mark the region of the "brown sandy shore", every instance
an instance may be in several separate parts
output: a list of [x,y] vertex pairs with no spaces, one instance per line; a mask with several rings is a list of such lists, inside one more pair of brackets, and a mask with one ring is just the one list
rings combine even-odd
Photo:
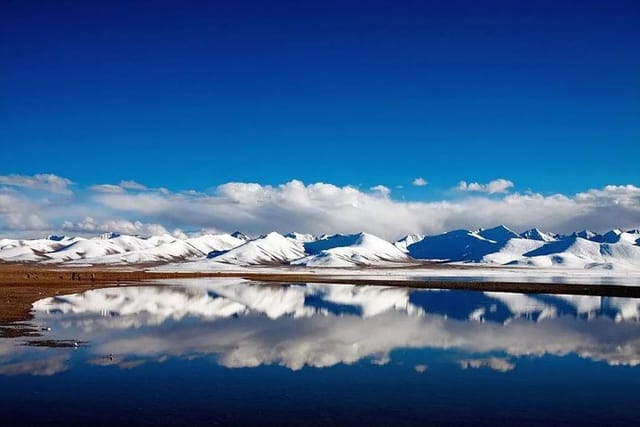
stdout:
[[[25,264],[0,264],[0,326],[15,322],[27,321],[31,319],[31,306],[36,300],[52,296],[82,292],[91,289],[116,286],[153,285],[159,280],[191,278],[214,278],[235,277],[265,283],[325,283],[363,285],[379,285],[415,288],[451,289],[478,291],[498,291],[503,292],[606,296],[640,298],[640,287],[614,285],[505,282],[495,281],[489,282],[399,280],[359,278],[303,273],[298,273],[293,270],[277,274],[260,272],[162,272],[105,267],[66,268]],[[0,332],[0,336],[9,334],[4,327]]]

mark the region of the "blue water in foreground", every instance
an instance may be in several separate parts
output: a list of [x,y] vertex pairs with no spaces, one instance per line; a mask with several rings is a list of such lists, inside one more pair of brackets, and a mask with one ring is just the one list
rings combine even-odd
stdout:
[[192,280],[169,286],[102,289],[36,302],[33,323],[43,336],[0,339],[0,425],[152,425],[390,425],[637,425],[640,414],[640,299],[512,294],[487,292],[435,291],[337,285],[306,285],[268,286],[230,280]]

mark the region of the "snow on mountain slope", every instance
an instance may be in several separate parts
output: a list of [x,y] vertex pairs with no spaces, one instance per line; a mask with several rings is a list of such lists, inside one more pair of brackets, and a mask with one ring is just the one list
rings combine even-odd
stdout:
[[236,232],[231,233],[231,236],[244,242],[251,240],[247,235],[239,231],[234,231]]
[[557,240],[558,236],[551,233],[541,231],[537,228],[533,228],[520,234],[520,237],[531,240],[536,240],[545,242]]
[[124,252],[137,251],[149,249],[157,246],[158,245],[155,239],[146,239],[135,236],[127,235],[120,235],[107,240],[121,248]]
[[513,238],[506,242],[494,252],[486,255],[482,257],[481,261],[484,262],[496,264],[508,264],[518,260],[526,253],[536,250],[545,244],[544,241],[519,238]]
[[305,243],[304,247],[309,256],[293,261],[291,265],[302,265],[318,267],[351,267],[359,265],[370,265],[388,262],[403,262],[409,260],[408,256],[394,245],[378,237],[367,233],[362,233],[351,235],[336,235],[312,242]]
[[111,255],[125,253],[124,249],[110,240],[100,239],[83,239],[62,248],[52,252],[46,253],[46,257],[53,261],[59,262],[79,260],[80,259],[92,259],[100,258]]
[[208,234],[199,237],[191,238],[185,240],[186,243],[194,247],[206,255],[214,251],[226,251],[239,246],[245,243],[246,241],[228,234],[218,234],[214,235]]
[[25,262],[32,261],[103,264],[144,263],[167,261],[176,261],[195,258],[205,258],[211,251],[225,251],[240,245],[244,242],[227,234],[208,235],[180,240],[168,234],[143,238],[137,236],[119,235],[112,233],[108,233],[91,239],[62,237],[64,238],[24,240],[4,239],[0,240],[0,260]]
[[426,237],[422,234],[409,234],[393,243],[399,249],[406,253],[408,252],[408,246],[409,246],[422,240]]
[[23,262],[36,261],[46,259],[45,254],[64,248],[64,247],[83,239],[77,238],[51,236],[55,238],[26,240],[6,239],[0,240],[0,259],[8,261],[19,262]]
[[604,243],[613,243],[624,242],[632,244],[639,245],[640,243],[640,230],[635,230],[623,231],[619,229],[614,229],[602,235],[601,242]]
[[[221,234],[217,235],[205,235],[198,237],[182,240],[172,237],[169,242],[166,236],[160,239],[147,239],[133,238],[142,241],[138,246],[141,249],[94,258],[83,258],[83,261],[95,264],[111,264],[154,263],[166,261],[180,261],[190,259],[205,258],[210,252],[221,251],[226,251],[235,247],[239,246],[245,242],[226,234]],[[125,235],[109,240],[110,241],[116,241]],[[153,243],[160,243],[156,246],[149,246]],[[136,245],[130,245],[130,247],[135,249]]]
[[485,256],[498,250],[503,245],[492,240],[487,239],[474,232],[462,229],[452,231],[438,235],[425,237],[423,240],[408,246],[409,255],[414,258],[419,259],[443,260],[452,261],[479,261]]
[[285,263],[306,256],[302,242],[286,238],[278,233],[274,232],[249,241],[238,247],[232,249],[224,253],[209,257],[214,261],[223,263],[243,265],[253,265],[264,264]]
[[[602,240],[602,235],[596,233],[590,230],[583,230],[578,232],[574,232],[572,235],[574,237],[579,237],[584,239],[599,242],[603,241]],[[567,236],[570,237],[572,236]]]
[[511,263],[513,264],[530,265],[543,267],[558,266],[577,268],[603,268],[608,269],[616,267],[629,268],[637,268],[640,264],[640,246],[621,240],[616,243],[600,243],[573,236],[561,240],[547,243],[537,249],[523,254],[522,258]]
[[176,239],[175,237],[169,234],[164,234],[160,235],[156,235],[145,238],[150,242],[151,242],[154,247],[157,246],[175,241]]
[[334,249],[332,248],[351,246],[357,244],[358,242],[365,233],[361,233],[359,234],[344,234],[324,235],[313,241],[307,242],[304,244],[304,248],[307,253],[311,255],[315,255],[325,250]]
[[630,243],[640,246],[640,229],[632,229],[634,230],[629,230],[625,232],[620,236],[622,241],[623,240],[624,240]]
[[[430,236],[408,247],[410,256],[419,259],[437,259],[451,261],[476,262],[506,265],[517,265],[543,267],[594,268],[606,269],[619,268],[640,268],[640,233],[635,230],[626,231],[616,230],[600,235],[586,231],[563,237],[533,229],[519,235],[513,236],[513,232],[505,227],[499,226],[494,228],[477,232],[458,230],[435,236]],[[579,233],[591,239],[577,237]]]
[[142,250],[121,253],[98,257],[91,257],[80,259],[84,263],[88,262],[94,264],[120,264],[124,263],[128,264],[137,263],[152,263],[164,261],[179,261],[188,259],[201,258],[207,255],[185,241],[176,239],[172,242],[164,243],[158,246]]
[[306,234],[294,232],[290,232],[285,235],[287,238],[305,243],[310,242],[317,240],[317,238],[311,234]]
[[81,264],[125,264],[200,261],[209,268],[229,268],[234,265],[249,266],[264,264],[287,264],[303,266],[346,267],[380,265],[417,260],[434,260],[501,265],[593,269],[640,269],[640,230],[612,230],[601,235],[586,231],[563,236],[543,232],[535,228],[518,235],[504,226],[476,231],[457,230],[433,236],[409,235],[393,243],[366,233],[343,235],[324,235],[317,238],[311,235],[291,233],[286,236],[272,233],[246,242],[240,238],[227,234],[206,235],[181,239],[167,234],[148,237],[129,236],[109,233],[91,239],[51,236],[45,239],[0,239],[0,260],[14,262],[35,262]]

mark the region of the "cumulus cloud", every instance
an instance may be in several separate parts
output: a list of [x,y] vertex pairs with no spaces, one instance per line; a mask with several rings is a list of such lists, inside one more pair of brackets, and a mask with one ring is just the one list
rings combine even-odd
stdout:
[[371,187],[370,190],[384,197],[388,197],[391,192],[391,190],[387,187],[383,185],[376,185],[378,186]]
[[39,210],[39,204],[20,194],[9,192],[0,192],[0,225],[7,230],[43,230],[47,229],[48,225],[38,212]]
[[[62,229],[67,233],[117,231],[122,233],[147,234],[156,226],[168,230],[179,229],[191,232],[203,229],[226,231],[240,230],[255,235],[272,231],[285,232],[295,231],[312,234],[369,232],[390,240],[410,233],[432,234],[459,228],[473,229],[503,224],[515,230],[523,230],[535,227],[559,233],[568,233],[586,228],[602,232],[616,227],[629,228],[640,227],[640,188],[633,185],[609,186],[598,189],[590,189],[573,195],[528,193],[486,194],[498,191],[500,186],[485,184],[486,192],[467,193],[455,199],[423,202],[395,200],[387,186],[380,185],[364,190],[351,186],[339,186],[328,183],[305,183],[293,180],[276,186],[254,183],[232,182],[219,185],[207,193],[192,191],[172,192],[163,188],[145,188],[128,183],[109,184],[92,187],[90,192],[78,192],[74,197],[58,200],[48,193],[43,195],[0,186],[0,230],[5,234],[15,234],[21,230],[41,230],[55,233]],[[93,219],[87,224],[86,217]]]
[[513,193],[499,198],[473,197],[452,201],[418,202],[406,202],[380,196],[380,191],[367,193],[350,186],[341,187],[325,183],[305,184],[296,180],[277,186],[262,185],[254,183],[230,183],[219,186],[213,195],[199,194],[145,192],[137,194],[96,194],[96,202],[107,208],[153,219],[154,222],[185,228],[191,225],[227,230],[243,229],[251,233],[262,233],[273,230],[284,232],[294,230],[311,233],[367,231],[390,239],[409,233],[435,233],[458,228],[473,228],[486,227],[502,223],[512,228],[522,230],[536,226],[558,232],[570,232],[584,228],[603,230],[616,227],[637,227],[640,216],[640,188],[632,186],[608,186],[601,190],[592,190],[572,196]]
[[17,175],[0,175],[0,184],[10,186],[36,190],[41,190],[54,193],[69,194],[72,192],[68,187],[74,183],[70,180],[53,174],[38,174],[30,176],[26,175]]
[[78,222],[66,221],[62,224],[62,229],[66,232],[79,233],[83,234],[88,233],[96,233],[115,232],[120,234],[137,235],[159,235],[168,233],[166,229],[160,224],[148,224],[137,221],[134,222],[121,219],[114,219],[104,220],[97,222],[93,217],[87,217]]
[[514,186],[512,181],[501,178],[499,179],[493,180],[485,184],[481,184],[477,182],[472,182],[468,183],[465,181],[460,181],[456,188],[461,191],[478,192],[486,193],[491,194],[500,193],[504,193]]
[[415,186],[426,186],[428,183],[425,179],[421,177],[418,177],[414,179],[412,183]]

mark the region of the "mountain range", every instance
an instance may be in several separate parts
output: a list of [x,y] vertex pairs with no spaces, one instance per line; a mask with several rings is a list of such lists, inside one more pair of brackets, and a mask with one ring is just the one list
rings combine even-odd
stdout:
[[493,228],[474,230],[455,230],[435,235],[410,234],[393,243],[368,233],[313,236],[308,234],[292,233],[284,235],[275,232],[252,238],[238,232],[231,234],[211,234],[187,238],[178,238],[168,234],[146,237],[109,233],[93,238],[58,236],[27,240],[11,239],[0,239],[0,260],[7,262],[32,262],[77,265],[105,265],[156,264],[195,261],[208,261],[212,268],[225,265],[249,266],[262,265],[279,265],[321,267],[398,266],[429,261],[519,266],[585,268],[590,269],[640,269],[640,229],[624,230],[616,229],[600,234],[585,230],[568,235],[561,235],[534,229],[519,233],[501,225]]

